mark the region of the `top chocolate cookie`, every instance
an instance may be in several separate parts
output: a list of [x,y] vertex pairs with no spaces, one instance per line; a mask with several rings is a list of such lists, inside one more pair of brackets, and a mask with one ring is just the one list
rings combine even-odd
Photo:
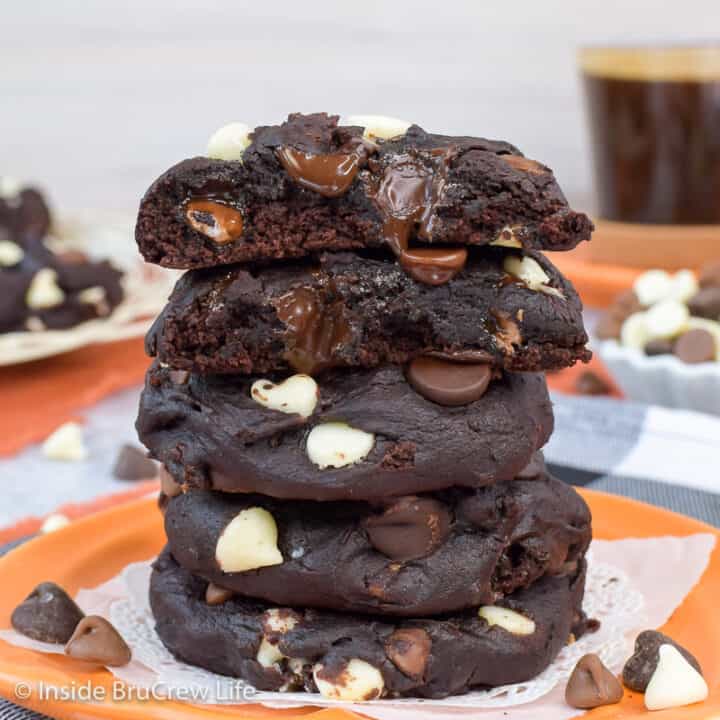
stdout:
[[174,268],[197,268],[262,259],[300,257],[320,251],[389,247],[415,279],[439,285],[462,268],[466,255],[464,247],[494,244],[527,249],[566,250],[589,238],[593,227],[587,215],[571,210],[550,169],[525,157],[511,144],[479,138],[446,136],[428,133],[417,126],[391,128],[387,133],[358,125],[339,125],[338,117],[321,113],[309,115],[293,114],[282,125],[261,127],[227,145],[213,148],[213,158],[199,157],[183,161],[166,172],[149,189],[141,202],[135,236],[145,260]]

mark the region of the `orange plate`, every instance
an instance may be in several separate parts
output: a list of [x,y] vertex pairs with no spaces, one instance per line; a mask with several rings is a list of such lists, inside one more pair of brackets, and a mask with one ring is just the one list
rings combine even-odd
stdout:
[[[41,581],[53,580],[73,593],[82,587],[92,587],[113,577],[127,564],[154,556],[165,543],[160,515],[153,499],[143,499],[92,515],[50,535],[42,536],[13,551],[0,560],[0,626],[9,628],[12,609]],[[720,546],[715,549],[705,576],[664,628],[666,632],[692,649],[701,663],[711,690],[710,698],[706,703],[662,713],[663,720],[707,720],[720,712],[720,620],[717,615],[717,605],[720,594]],[[57,718],[80,720],[107,718],[115,720],[205,720],[232,716],[246,719],[273,718],[288,720],[299,718],[318,720],[353,720],[361,717],[345,710],[308,708],[284,710],[267,709],[255,704],[238,706],[196,706],[170,701],[158,701],[113,703],[109,700],[91,704],[29,700],[26,706]],[[622,498],[597,492],[581,490],[593,512],[595,536],[608,539],[664,535],[685,535],[701,532],[720,534],[711,527],[677,514]],[[0,695],[15,701],[14,690],[18,682],[59,686],[91,684],[110,688],[114,677],[106,670],[88,670],[86,666],[64,657],[41,654],[12,646],[0,641]],[[592,718],[613,719],[648,718],[640,696],[627,693],[621,704],[598,709],[589,713]]]

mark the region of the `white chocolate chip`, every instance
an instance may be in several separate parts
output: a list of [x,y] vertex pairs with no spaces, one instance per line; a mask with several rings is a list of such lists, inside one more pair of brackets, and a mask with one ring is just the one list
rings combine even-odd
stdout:
[[48,268],[43,268],[34,275],[26,294],[26,303],[29,308],[36,309],[48,309],[56,306],[62,303],[65,297],[64,293],[57,283],[57,274],[55,270]]
[[695,295],[699,289],[698,281],[695,274],[690,270],[684,269],[677,272],[672,276],[670,290],[668,298],[676,300],[683,303],[687,303],[689,299]]
[[83,290],[78,293],[77,298],[81,303],[96,305],[105,301],[106,297],[106,290],[101,286],[93,286]]
[[44,331],[46,327],[42,319],[36,316],[29,316],[25,322],[25,327],[28,331],[33,332],[39,332]]
[[299,622],[299,618],[291,611],[282,611],[276,608],[273,608],[266,611],[263,616],[263,626],[269,631],[284,634],[293,629]]
[[284,657],[283,653],[279,650],[278,646],[271,643],[264,637],[263,637],[256,656],[256,660],[264,667],[271,667],[282,660]]
[[659,710],[688,705],[704,701],[708,695],[708,686],[701,674],[690,664],[676,648],[669,644],[662,644],[658,650],[658,664],[647,686],[644,699],[646,708],[650,710]]
[[47,516],[40,529],[41,534],[47,534],[63,528],[70,524],[70,520],[64,515],[59,513],[55,513]]
[[508,255],[503,262],[503,269],[509,274],[515,277],[525,283],[529,289],[562,298],[564,297],[561,291],[549,285],[550,279],[538,262],[531,257],[527,256]]
[[87,455],[87,451],[84,445],[81,425],[74,422],[68,422],[58,427],[45,441],[42,446],[42,450],[45,457],[55,460],[72,461],[80,461],[86,459]]
[[505,226],[498,234],[495,240],[491,241],[488,245],[512,248],[522,248],[523,246],[521,242],[517,237],[514,229],[510,226]]
[[351,427],[345,423],[337,422],[316,425],[307,436],[306,449],[309,459],[321,469],[330,467],[339,468],[356,463],[366,457],[373,448],[375,439],[373,434]]
[[[296,614],[291,611],[273,608],[266,611],[263,616],[262,623],[265,632],[270,632],[284,634],[290,631],[299,623],[299,619]],[[267,637],[263,637],[255,659],[264,667],[270,667],[277,663],[285,657],[276,644],[267,639]]]
[[225,527],[218,540],[216,548],[216,560],[220,568],[225,572],[240,572],[284,563],[283,558],[277,546],[278,532],[274,517],[266,510],[259,507],[252,507],[243,510]]
[[295,374],[277,385],[268,380],[256,380],[251,387],[251,397],[262,406],[288,414],[298,414],[305,418],[311,416],[317,404],[319,393],[317,384],[313,378],[304,374]]
[[9,176],[0,176],[0,198],[7,200],[16,198],[22,192],[22,183],[16,178]]
[[623,346],[638,349],[643,349],[650,338],[647,328],[646,321],[646,313],[640,312],[631,315],[622,323],[620,334],[620,341]]
[[645,314],[645,325],[650,339],[671,338],[679,334],[685,327],[689,318],[689,312],[687,306],[681,302],[667,299],[660,302],[650,308]]
[[669,297],[672,286],[672,279],[667,271],[655,269],[657,270],[648,270],[637,277],[633,285],[633,289],[637,298],[641,305],[648,307]]
[[233,160],[241,160],[245,150],[250,144],[250,135],[251,131],[249,127],[243,123],[238,122],[234,122],[226,125],[217,130],[209,139],[207,149],[207,156],[210,158],[224,160],[228,161]]
[[379,670],[363,660],[355,658],[348,661],[341,673],[330,681],[322,677],[324,667],[320,662],[313,667],[313,676],[319,691],[323,697],[347,701],[366,701],[380,697],[384,689],[384,679]]
[[489,626],[497,626],[515,635],[530,635],[534,633],[536,629],[535,621],[519,613],[504,607],[496,606],[483,606],[478,611],[478,616],[486,620]]
[[386,140],[405,135],[411,123],[395,118],[378,115],[354,115],[343,119],[341,124],[347,126],[359,126],[364,128],[364,136],[370,140],[381,139]]
[[20,246],[13,242],[8,240],[0,240],[0,267],[11,267],[15,266],[21,262],[24,256],[24,252]]

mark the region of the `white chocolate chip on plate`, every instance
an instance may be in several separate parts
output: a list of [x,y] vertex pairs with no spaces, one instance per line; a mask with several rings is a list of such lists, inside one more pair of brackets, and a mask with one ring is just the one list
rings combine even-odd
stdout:
[[645,691],[644,703],[648,710],[659,710],[688,705],[704,701],[708,695],[708,686],[701,674],[691,665],[675,647],[669,644],[662,644],[658,650],[658,663]]
[[252,507],[243,510],[224,528],[217,542],[215,556],[220,569],[226,572],[242,572],[258,568],[282,564],[284,559],[277,546],[278,532],[274,517],[262,507]]
[[645,314],[645,324],[649,339],[662,339],[671,338],[679,334],[686,327],[689,317],[689,311],[686,305],[680,301],[669,299],[653,305]]
[[43,268],[34,275],[26,294],[26,303],[29,308],[36,309],[48,309],[56,306],[62,303],[65,297],[64,293],[57,283],[58,276],[56,271],[50,268]]
[[0,197],[6,200],[15,198],[22,192],[22,183],[16,178],[9,176],[0,176]]
[[313,676],[319,691],[323,697],[347,701],[366,701],[380,697],[384,689],[384,678],[378,669],[361,659],[354,658],[349,660],[339,675],[329,678],[324,678],[324,667],[320,662],[313,667]]
[[262,379],[254,382],[251,388],[251,397],[262,406],[288,414],[298,414],[305,418],[311,416],[317,404],[319,393],[317,384],[313,378],[304,374],[295,374],[277,385],[270,381]]
[[503,262],[503,269],[509,274],[525,283],[529,289],[556,296],[562,298],[564,297],[561,291],[549,285],[550,279],[538,262],[529,256],[508,255]]
[[633,285],[633,289],[638,300],[642,306],[648,307],[669,297],[672,289],[672,280],[670,274],[663,270],[656,269],[646,271],[636,278]]
[[483,606],[478,611],[478,617],[485,619],[489,626],[497,626],[515,635],[530,635],[534,633],[536,629],[535,621],[519,613],[504,607],[496,606]]
[[620,341],[623,346],[642,350],[650,339],[646,324],[646,313],[642,312],[638,312],[631,315],[622,323],[620,334]]
[[684,269],[676,272],[671,279],[670,291],[668,297],[677,301],[685,303],[698,292],[699,286],[695,273],[690,270]]
[[386,140],[405,135],[411,123],[395,118],[378,115],[354,115],[342,119],[341,124],[345,126],[358,126],[364,128],[364,136],[370,140],[381,139]]
[[55,513],[47,516],[40,529],[41,534],[47,534],[63,528],[70,524],[70,520],[64,515],[59,513]]
[[251,130],[246,124],[238,122],[232,122],[218,129],[209,139],[207,149],[207,155],[209,158],[229,161],[234,160],[241,160],[245,150],[250,144],[250,137]]
[[366,457],[374,446],[374,435],[352,427],[345,423],[337,422],[316,425],[307,436],[306,449],[309,459],[322,470],[329,467],[339,468],[356,463]]
[[58,427],[45,441],[42,446],[43,453],[48,459],[68,461],[80,461],[86,459],[87,455],[87,451],[84,445],[81,425],[74,422],[68,422]]
[[24,252],[18,244],[8,240],[0,240],[0,267],[13,267],[19,264],[24,257]]

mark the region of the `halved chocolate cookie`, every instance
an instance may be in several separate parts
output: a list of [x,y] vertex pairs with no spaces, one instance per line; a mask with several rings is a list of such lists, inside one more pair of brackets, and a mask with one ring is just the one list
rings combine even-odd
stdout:
[[283,263],[255,270],[240,266],[187,273],[178,283],[168,304],[147,336],[147,352],[172,366],[202,373],[254,373],[292,370],[315,375],[330,367],[372,367],[386,362],[403,363],[422,354],[435,353],[451,359],[485,363],[515,371],[536,371],[567,366],[590,358],[582,317],[582,305],[572,285],[542,255],[493,248],[469,255],[467,266],[443,286],[430,286],[413,280],[393,260],[365,257],[351,253],[323,255],[317,262]]
[[280,126],[256,127],[240,160],[197,158],[183,161],[166,172],[149,189],[141,202],[136,229],[136,239],[145,260],[167,266],[186,269],[257,260],[299,257],[323,250],[390,248],[410,273],[436,282],[462,263],[462,247],[499,242],[525,248],[563,250],[589,239],[593,226],[587,215],[571,210],[550,169],[524,157],[510,144],[486,139],[429,134],[415,125],[390,140],[363,137],[363,127],[338,125],[338,117],[321,113],[309,115],[293,114]]

